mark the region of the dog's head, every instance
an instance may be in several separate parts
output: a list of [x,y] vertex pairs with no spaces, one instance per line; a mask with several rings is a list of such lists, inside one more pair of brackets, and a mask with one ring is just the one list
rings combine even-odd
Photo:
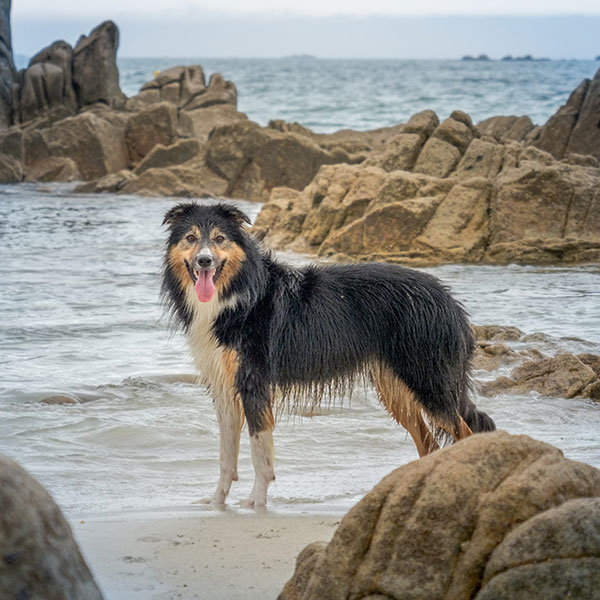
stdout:
[[185,203],[176,206],[167,212],[163,221],[170,229],[166,259],[168,267],[184,291],[190,286],[194,287],[198,299],[202,302],[209,302],[217,291],[224,291],[239,271],[246,257],[244,249],[245,232],[244,225],[250,223],[250,219],[236,207],[228,204],[202,205],[191,203]]

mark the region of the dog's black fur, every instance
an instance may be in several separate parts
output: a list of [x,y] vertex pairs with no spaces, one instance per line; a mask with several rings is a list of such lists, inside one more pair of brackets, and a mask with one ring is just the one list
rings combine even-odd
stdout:
[[372,365],[381,365],[407,386],[431,423],[440,427],[437,431],[456,432],[461,416],[473,432],[487,431],[496,428],[491,418],[476,408],[469,398],[470,382],[470,362],[474,348],[474,341],[465,311],[436,278],[419,271],[383,263],[316,265],[295,268],[276,260],[260,246],[243,225],[249,219],[234,206],[225,204],[211,205],[183,204],[172,209],[164,219],[171,226],[164,269],[163,291],[168,304],[185,331],[193,326],[194,310],[203,310],[201,303],[194,309],[186,301],[182,283],[174,272],[169,250],[194,226],[204,232],[216,227],[242,251],[244,258],[234,276],[220,289],[216,273],[217,294],[223,306],[214,320],[212,330],[220,347],[233,350],[238,355],[234,389],[241,399],[250,434],[264,430],[267,409],[275,396],[314,395],[319,399],[324,390],[345,386],[358,374],[369,375]]

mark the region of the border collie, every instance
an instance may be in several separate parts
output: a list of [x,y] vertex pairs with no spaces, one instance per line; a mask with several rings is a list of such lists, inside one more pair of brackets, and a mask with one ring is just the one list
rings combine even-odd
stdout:
[[275,402],[319,404],[323,398],[347,393],[358,378],[371,380],[386,411],[411,434],[420,457],[434,451],[447,439],[459,440],[473,433],[496,429],[493,420],[475,407],[470,398],[470,364],[474,342],[465,311],[434,276],[399,266],[382,263],[315,265],[294,268],[273,258],[248,231],[249,217],[231,204],[202,205],[184,202],[169,210],[163,220],[170,230],[164,262],[162,293],[171,313],[187,335],[196,365],[214,397],[220,432],[220,475],[216,491],[207,502],[223,504],[235,479],[241,430],[245,419],[248,427],[255,480],[247,506],[265,506],[269,483],[274,479],[273,412]]

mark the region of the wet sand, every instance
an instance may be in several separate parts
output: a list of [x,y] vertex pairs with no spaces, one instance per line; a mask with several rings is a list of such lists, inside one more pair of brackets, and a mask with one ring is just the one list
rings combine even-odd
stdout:
[[330,539],[344,514],[318,514],[300,511],[290,513],[229,508],[222,511],[212,509],[181,513],[169,511],[146,514],[130,514],[74,519],[70,521],[83,553],[106,600],[186,600],[196,599],[219,600],[275,599],[294,571],[296,556],[310,542]]

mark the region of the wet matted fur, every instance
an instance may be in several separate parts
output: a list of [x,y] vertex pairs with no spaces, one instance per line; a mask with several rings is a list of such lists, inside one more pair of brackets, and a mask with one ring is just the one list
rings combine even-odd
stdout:
[[247,421],[256,478],[248,505],[264,505],[269,483],[274,479],[273,410],[275,401],[317,405],[324,396],[345,393],[359,377],[371,379],[385,409],[409,431],[421,456],[435,450],[443,437],[459,440],[475,432],[494,430],[492,418],[477,409],[470,399],[470,362],[475,344],[464,309],[434,276],[399,266],[380,263],[316,265],[294,268],[273,258],[246,229],[250,219],[233,205],[184,203],[174,207],[164,216],[169,232],[163,272],[163,296],[176,321],[186,332],[196,365],[214,397],[220,431],[220,479],[215,493],[208,501],[223,504],[236,477],[241,426]]

